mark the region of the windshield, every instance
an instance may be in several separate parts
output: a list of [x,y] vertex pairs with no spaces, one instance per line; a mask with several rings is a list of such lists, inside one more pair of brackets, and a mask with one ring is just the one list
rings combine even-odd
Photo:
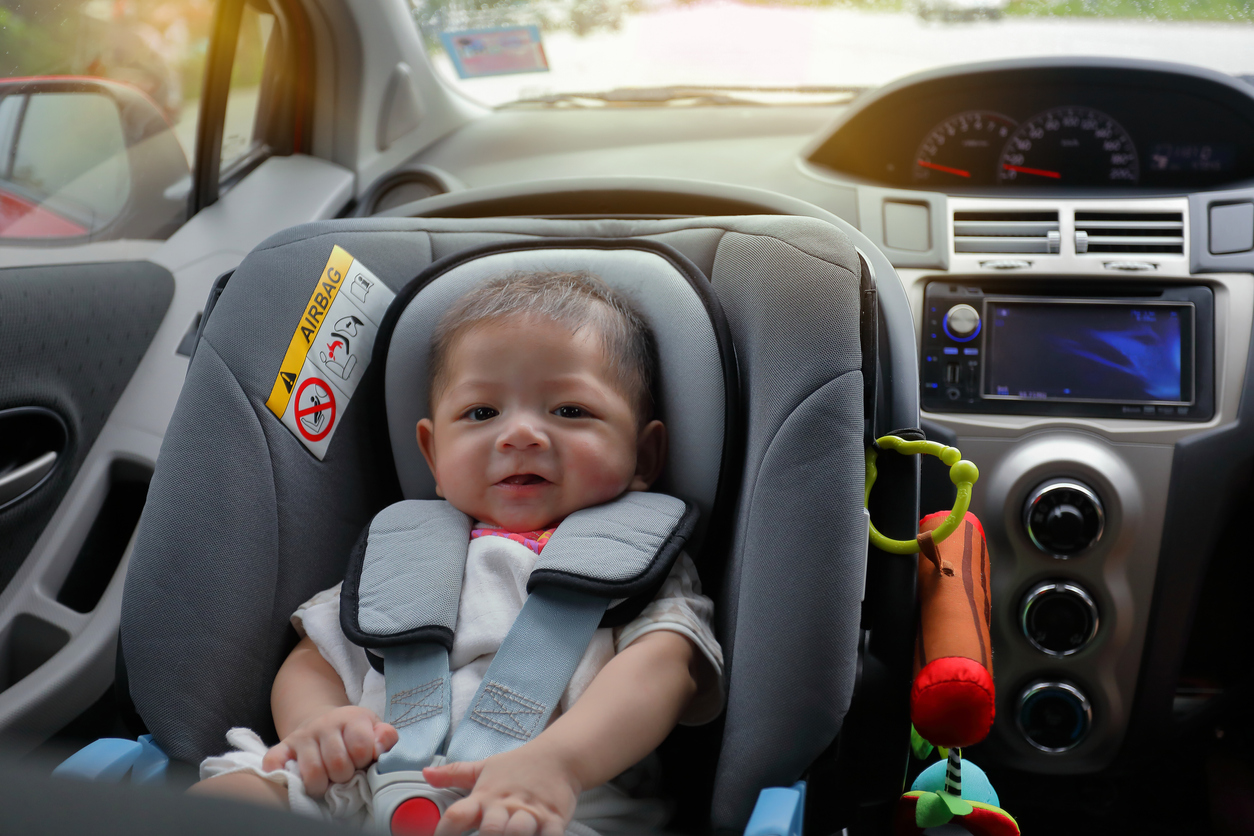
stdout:
[[524,101],[540,106],[626,106],[657,103],[710,104],[807,100],[817,102],[847,99],[859,88],[874,87],[920,70],[973,61],[1026,57],[1081,55],[1156,59],[1192,64],[1234,75],[1254,74],[1254,0],[866,0],[846,2],[781,3],[776,0],[695,0],[411,0],[414,17],[437,69],[464,94],[491,106]]

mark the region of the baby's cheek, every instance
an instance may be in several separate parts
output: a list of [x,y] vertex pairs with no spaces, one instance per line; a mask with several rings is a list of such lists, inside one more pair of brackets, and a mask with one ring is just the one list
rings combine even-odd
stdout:
[[621,449],[604,445],[590,443],[580,447],[577,451],[577,465],[586,489],[609,499],[624,491],[634,472],[634,449]]

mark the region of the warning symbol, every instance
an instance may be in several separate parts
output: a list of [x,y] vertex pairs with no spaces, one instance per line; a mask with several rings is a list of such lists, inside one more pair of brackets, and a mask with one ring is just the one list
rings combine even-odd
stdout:
[[295,383],[296,377],[296,373],[286,372],[280,372],[280,376],[287,391],[290,394]]
[[310,442],[318,442],[327,436],[334,425],[336,414],[336,403],[334,393],[330,385],[317,377],[309,377],[302,382],[296,394],[296,402],[294,412],[297,427],[303,437]]

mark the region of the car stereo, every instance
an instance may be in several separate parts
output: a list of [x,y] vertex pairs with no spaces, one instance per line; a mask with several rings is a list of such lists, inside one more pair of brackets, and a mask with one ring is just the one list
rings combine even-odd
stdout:
[[923,409],[934,412],[994,413],[1054,416],[1121,417],[1159,420],[1206,421],[1213,415],[1213,295],[1209,288],[1200,286],[1141,288],[1129,295],[1126,289],[1107,286],[1105,295],[1095,295],[1092,287],[1042,295],[997,292],[997,288],[932,282],[925,289],[921,372]]

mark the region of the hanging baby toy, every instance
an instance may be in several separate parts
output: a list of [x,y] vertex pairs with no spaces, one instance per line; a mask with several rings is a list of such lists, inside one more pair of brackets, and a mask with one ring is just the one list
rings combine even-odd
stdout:
[[950,479],[958,488],[953,511],[934,513],[920,520],[918,537],[912,541],[892,540],[870,526],[870,542],[884,552],[903,555],[918,554],[919,629],[916,640],[914,681],[911,692],[912,751],[923,759],[938,749],[942,759],[922,772],[898,803],[893,827],[897,836],[911,836],[952,821],[976,836],[1018,836],[1020,827],[999,805],[998,797],[981,769],[961,757],[961,749],[985,739],[994,719],[995,693],[992,673],[990,567],[985,535],[980,521],[967,511],[979,469],[955,448],[920,439],[908,441],[894,434],[879,438],[866,455],[866,499],[877,477],[876,463],[879,450],[891,450],[905,455],[932,454],[950,467]]

